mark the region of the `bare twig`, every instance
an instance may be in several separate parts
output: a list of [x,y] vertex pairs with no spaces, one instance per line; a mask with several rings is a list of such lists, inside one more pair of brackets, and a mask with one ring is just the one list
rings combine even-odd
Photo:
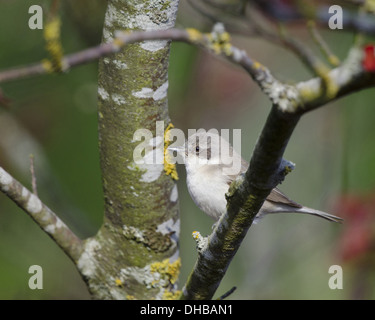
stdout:
[[314,21],[309,21],[307,24],[308,28],[313,39],[327,59],[330,64],[336,67],[340,64],[340,60],[338,58],[331,50],[328,45],[324,40],[320,33],[319,33],[317,29]]
[[233,287],[217,299],[218,300],[223,300],[225,299],[233,293],[237,288],[238,287],[233,286],[235,287]]
[[33,193],[37,196],[38,196],[37,189],[37,185],[35,173],[34,160],[34,155],[32,154],[30,154],[30,165],[31,181]]
[[60,5],[60,0],[53,0],[50,6],[50,9],[48,13],[48,18],[51,19],[56,16],[57,13],[59,9]]
[[6,195],[30,216],[62,249],[73,261],[77,262],[78,259],[82,250],[82,242],[58,216],[41,201],[36,195],[31,192],[2,168],[0,166],[0,190]]
[[[267,73],[268,78],[271,76],[268,70],[258,62],[253,60],[247,55],[245,51],[239,49],[229,44],[229,38],[224,41],[219,40],[215,43],[210,34],[204,34],[194,29],[181,30],[179,29],[170,29],[168,30],[142,31],[128,32],[117,32],[115,39],[111,42],[100,45],[72,54],[68,55],[63,58],[63,64],[67,69],[97,60],[102,57],[118,52],[126,45],[149,40],[172,40],[185,42],[197,45],[224,57],[233,62],[240,65],[251,74],[255,81]],[[10,70],[0,71],[0,83],[43,74],[51,72],[51,68],[44,63],[39,63],[23,67],[11,69]]]

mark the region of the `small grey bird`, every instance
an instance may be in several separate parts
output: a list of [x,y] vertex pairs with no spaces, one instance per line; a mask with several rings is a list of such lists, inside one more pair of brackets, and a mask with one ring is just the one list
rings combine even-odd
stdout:
[[[225,139],[216,133],[200,129],[188,138],[183,146],[174,148],[169,148],[169,150],[178,152],[184,158],[187,175],[187,184],[189,192],[196,205],[209,216],[217,221],[226,211],[227,202],[225,196],[228,191],[230,185],[236,178],[240,174],[245,173],[249,165],[233,148]],[[262,207],[258,213],[256,219],[260,218],[266,214],[287,212],[308,214],[320,217],[335,222],[342,222],[341,218],[327,213],[303,206],[295,202],[282,193],[278,188],[274,188],[266,199]],[[228,174],[235,161],[240,164],[239,169],[237,174]],[[226,148],[230,152],[220,152]]]

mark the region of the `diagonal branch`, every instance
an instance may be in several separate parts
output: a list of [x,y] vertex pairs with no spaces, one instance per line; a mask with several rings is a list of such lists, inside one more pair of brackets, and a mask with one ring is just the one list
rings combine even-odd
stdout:
[[[118,31],[113,41],[106,43],[71,54],[64,56],[62,63],[64,66],[64,70],[68,70],[74,67],[95,61],[101,58],[118,52],[125,46],[129,44],[150,40],[171,40],[189,43],[207,49],[216,54],[224,57],[242,66],[255,77],[263,72],[259,63],[251,60],[245,52],[229,44],[230,39],[229,34],[223,31],[221,32],[227,39],[213,39],[212,33],[204,34],[195,29],[169,29],[167,30],[137,31],[131,32],[124,32]],[[41,62],[22,67],[18,67],[7,70],[0,71],[0,83],[51,73],[52,71],[47,62]]]
[[41,201],[35,194],[31,192],[2,168],[0,166],[0,190],[6,195],[30,216],[39,226],[43,230],[52,238],[75,263],[78,259],[82,250],[82,242],[56,214],[44,204]]

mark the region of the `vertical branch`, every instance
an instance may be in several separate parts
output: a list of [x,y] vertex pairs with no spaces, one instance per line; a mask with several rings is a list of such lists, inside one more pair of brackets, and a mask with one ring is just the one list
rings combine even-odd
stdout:
[[[180,265],[178,246],[179,225],[177,188],[174,180],[164,173],[163,157],[164,153],[164,131],[170,122],[168,111],[167,95],[170,40],[152,40],[128,45],[122,51],[101,60],[99,64],[98,94],[99,104],[99,141],[103,187],[105,200],[105,214],[104,223],[97,236],[87,241],[88,259],[83,256],[79,266],[95,298],[118,299],[156,299],[173,298],[175,293],[175,285]],[[103,40],[106,44],[114,39],[116,30],[160,30],[172,28],[176,17],[178,0],[167,1],[109,0],[104,25]],[[149,151],[146,147],[145,158],[154,159],[154,164],[135,164],[133,157],[134,149],[143,141],[135,139],[134,134],[139,129],[148,129],[152,136],[146,134],[144,144],[151,147]]]

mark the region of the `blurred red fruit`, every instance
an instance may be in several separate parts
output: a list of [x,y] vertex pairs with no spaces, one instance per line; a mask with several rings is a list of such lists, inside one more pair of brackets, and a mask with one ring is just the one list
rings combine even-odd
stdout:
[[340,239],[339,250],[340,255],[343,261],[350,261],[361,257],[371,252],[375,238],[375,195],[367,197],[363,197],[352,195],[346,195],[340,197],[337,201],[335,207],[335,212],[344,219],[344,228]]
[[364,51],[364,58],[362,62],[362,63],[364,70],[371,72],[375,72],[375,46],[372,44],[365,46]]

